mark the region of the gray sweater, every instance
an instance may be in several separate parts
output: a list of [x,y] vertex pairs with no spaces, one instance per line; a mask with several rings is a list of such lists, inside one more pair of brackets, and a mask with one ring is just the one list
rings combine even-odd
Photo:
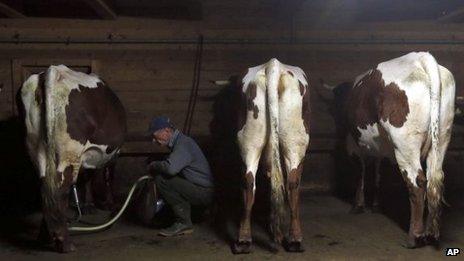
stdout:
[[162,161],[156,161],[150,164],[155,171],[159,171],[165,174],[174,176],[179,174],[194,184],[204,187],[214,187],[213,180],[209,164],[200,148],[193,139],[183,134],[179,131],[175,130],[171,139],[169,142],[168,146],[171,150],[171,152],[166,160]]

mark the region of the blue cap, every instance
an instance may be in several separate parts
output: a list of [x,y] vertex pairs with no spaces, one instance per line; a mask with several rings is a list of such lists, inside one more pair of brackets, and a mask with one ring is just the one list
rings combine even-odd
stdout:
[[168,127],[172,128],[173,126],[171,123],[169,118],[165,116],[160,116],[152,119],[149,126],[149,132],[152,133],[153,133],[161,129],[167,128]]

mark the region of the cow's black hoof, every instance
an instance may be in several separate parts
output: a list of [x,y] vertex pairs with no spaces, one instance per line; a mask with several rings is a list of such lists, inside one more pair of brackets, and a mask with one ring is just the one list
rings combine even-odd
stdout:
[[232,248],[232,252],[235,254],[247,254],[251,253],[251,249],[252,245],[251,241],[237,241],[239,242],[235,242]]
[[351,214],[360,214],[365,212],[364,206],[353,206],[351,210],[350,211]]
[[293,241],[291,242],[284,242],[284,247],[287,252],[300,252],[300,253],[305,251],[304,246],[303,248],[302,242],[297,241]]
[[425,246],[425,242],[424,237],[409,237],[406,242],[403,246],[404,247],[408,249],[412,249],[419,248]]

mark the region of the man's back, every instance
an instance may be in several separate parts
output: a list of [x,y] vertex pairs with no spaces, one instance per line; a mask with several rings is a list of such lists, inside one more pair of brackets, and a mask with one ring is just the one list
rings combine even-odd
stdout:
[[213,178],[209,164],[205,156],[197,144],[192,138],[187,136],[180,132],[175,134],[172,149],[172,153],[177,153],[181,154],[185,157],[190,159],[190,162],[180,172],[180,174],[193,183],[199,185],[203,187],[214,187]]

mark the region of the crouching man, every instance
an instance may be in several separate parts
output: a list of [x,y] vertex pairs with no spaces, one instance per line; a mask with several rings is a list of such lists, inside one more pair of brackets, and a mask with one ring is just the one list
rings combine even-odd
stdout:
[[174,222],[171,226],[161,230],[158,235],[167,236],[174,236],[192,233],[193,229],[191,218],[191,206],[201,206],[205,207],[212,203],[214,191],[213,179],[209,164],[200,148],[193,139],[183,134],[171,124],[169,118],[161,116],[153,119],[149,126],[149,131],[152,135],[153,141],[162,146],[166,146],[170,149],[170,153],[166,160],[162,161],[153,161],[147,167],[148,171],[154,176],[157,189],[161,196],[171,208],[175,216]]

